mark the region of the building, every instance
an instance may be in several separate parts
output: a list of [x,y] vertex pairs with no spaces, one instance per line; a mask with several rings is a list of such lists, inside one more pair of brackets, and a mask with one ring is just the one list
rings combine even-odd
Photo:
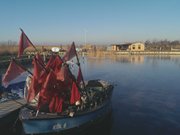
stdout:
[[144,51],[145,50],[145,46],[144,43],[133,43],[129,46],[129,50],[132,51]]
[[133,43],[119,44],[111,45],[112,51],[144,51],[145,50],[145,46],[144,43],[136,42],[138,43]]

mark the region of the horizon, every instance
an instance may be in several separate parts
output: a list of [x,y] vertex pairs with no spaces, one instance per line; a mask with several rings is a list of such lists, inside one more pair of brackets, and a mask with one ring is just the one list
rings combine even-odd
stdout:
[[115,44],[139,41],[144,42],[148,40],[152,41],[155,40],[168,40],[172,41],[176,40],[180,40],[180,15],[179,17],[180,10],[178,6],[180,1],[176,0],[167,1],[159,0],[157,1],[153,0],[149,1],[145,0],[138,0],[134,1],[128,0],[96,1],[94,0],[90,1],[76,0],[78,1],[68,0],[70,1],[64,0],[59,1],[57,0],[52,1],[46,0],[39,0],[37,1],[33,0],[29,1],[17,0],[12,1],[10,0],[2,0],[0,7],[1,26],[0,37],[0,42],[6,42],[10,41],[18,43],[21,32],[18,28],[22,28],[31,41],[35,44],[70,44],[74,41],[77,45],[82,44],[94,44],[98,45],[103,44]]

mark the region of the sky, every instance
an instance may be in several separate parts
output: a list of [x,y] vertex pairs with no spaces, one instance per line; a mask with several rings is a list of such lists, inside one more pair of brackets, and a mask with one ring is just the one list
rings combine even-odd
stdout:
[[91,44],[106,44],[130,42],[153,40],[180,40],[180,0],[0,0],[0,42],[13,41],[18,42],[21,32],[18,28],[22,28],[26,34],[33,43],[40,44],[50,43],[67,44],[74,42],[78,44],[90,43]]

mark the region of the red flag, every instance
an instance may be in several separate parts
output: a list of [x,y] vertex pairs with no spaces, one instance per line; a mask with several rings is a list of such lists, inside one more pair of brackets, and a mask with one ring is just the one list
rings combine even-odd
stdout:
[[77,86],[75,82],[74,81],[72,85],[71,94],[70,103],[73,104],[77,101],[81,100],[80,99],[80,93]]
[[10,63],[10,64],[2,80],[2,82],[4,86],[8,86],[8,83],[13,80],[24,72],[26,71],[18,65],[16,64],[14,60],[13,59]]
[[61,58],[59,57],[61,56],[55,55],[57,56],[52,55],[49,60],[47,64],[46,65],[46,69],[51,69],[56,72],[59,71],[63,62]]
[[38,52],[36,55],[36,59],[37,59],[39,64],[42,66],[40,67],[45,66],[44,62],[40,54]]
[[56,98],[54,95],[50,101],[49,106],[49,111],[51,112],[55,112],[55,108]]
[[22,31],[19,42],[19,48],[18,57],[20,57],[23,53],[26,48],[31,46],[32,44],[32,43],[23,31]]
[[39,63],[35,57],[33,60],[33,62],[34,68],[32,81],[30,85],[30,88],[28,94],[27,101],[30,101],[35,98],[35,97],[39,92],[41,89],[41,83],[39,83],[39,81],[40,75],[42,71],[42,67]]
[[45,82],[44,83],[40,92],[39,96],[41,100],[40,99],[38,105],[40,108],[42,103],[42,105],[44,104],[46,104],[42,102],[46,101],[44,102],[49,102],[52,97],[54,93],[54,89],[56,89],[56,87],[55,87],[57,82],[55,73],[52,71],[51,70],[46,78]]
[[63,59],[63,61],[68,61],[74,57],[75,55],[76,57],[76,52],[75,43],[73,42],[71,46],[64,56]]
[[38,81],[40,83],[44,83],[46,79],[46,78],[48,75],[50,71],[51,70],[46,70],[42,71],[42,72]]
[[60,70],[61,71],[57,72],[57,80],[59,80],[63,81],[67,80],[68,76],[68,67],[65,65],[63,65]]
[[55,111],[59,113],[63,111],[62,110],[64,99],[62,98],[56,97],[56,107],[55,105],[56,109],[55,107],[56,110]]
[[38,93],[34,91],[38,91],[35,89],[38,87],[38,83],[36,79],[33,77],[31,80],[30,86],[28,90],[27,101],[29,102],[33,100],[37,94]]
[[46,69],[50,67],[50,66],[53,62],[55,60],[55,56],[53,55],[52,54],[49,60],[46,65]]
[[63,62],[59,55],[57,55],[54,61],[53,67],[52,68],[55,72],[56,73],[60,71],[61,69],[62,64]]
[[53,96],[50,102],[49,107],[49,111],[52,112],[58,112],[58,113],[62,112],[62,110],[64,99],[63,97],[58,97],[58,95],[54,96]]
[[38,80],[43,69],[43,68],[39,61],[37,60],[39,59],[34,58],[33,61],[34,68],[32,69],[34,69],[33,76],[34,77]]
[[40,76],[39,81],[41,83],[45,82],[46,78],[48,75],[50,71],[50,68],[55,59],[55,56],[53,55],[52,54],[49,60],[45,66],[45,69],[47,70],[42,71]]

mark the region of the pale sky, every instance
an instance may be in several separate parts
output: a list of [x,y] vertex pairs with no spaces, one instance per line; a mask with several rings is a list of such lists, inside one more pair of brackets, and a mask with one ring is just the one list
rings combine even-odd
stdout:
[[0,42],[8,41],[9,40],[18,42],[21,31],[19,29],[21,27],[33,43],[57,43],[62,44],[75,42],[77,44],[83,44],[84,42],[98,44],[106,44],[128,42],[136,41],[157,40],[180,40],[180,0],[0,0]]

